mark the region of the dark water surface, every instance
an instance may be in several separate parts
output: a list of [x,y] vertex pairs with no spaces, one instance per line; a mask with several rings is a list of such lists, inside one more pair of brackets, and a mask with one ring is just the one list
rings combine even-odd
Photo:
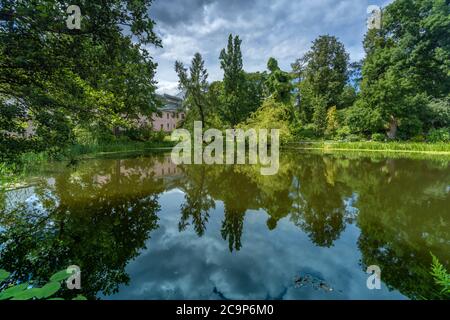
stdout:
[[[346,154],[318,154],[295,152],[283,152],[279,174],[272,176],[261,176],[259,169],[251,166],[175,166],[165,154],[115,159],[86,160],[71,167],[60,164],[49,165],[29,179],[31,186],[3,194],[0,218],[0,268],[12,271],[18,280],[47,279],[55,272],[72,265],[80,266],[82,273],[82,293],[90,298],[113,299],[400,299],[433,297],[437,289],[430,274],[431,252],[448,268],[450,261],[450,170],[447,160],[392,159],[382,156],[372,158]],[[365,272],[369,265],[377,265],[381,268],[382,290],[369,290],[365,284],[369,275]],[[67,291],[62,294],[69,298],[74,293]]]

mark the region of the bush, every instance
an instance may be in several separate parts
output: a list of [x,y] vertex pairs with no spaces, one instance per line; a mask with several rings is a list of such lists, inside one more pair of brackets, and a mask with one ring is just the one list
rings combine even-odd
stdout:
[[269,98],[264,101],[262,105],[258,110],[251,114],[250,118],[248,118],[246,122],[238,125],[238,128],[246,130],[251,129],[268,129],[269,131],[272,129],[280,129],[280,143],[283,144],[292,141],[292,134],[290,126],[289,119],[290,112],[289,107],[282,103],[276,102],[273,98]]
[[95,144],[111,142],[115,140],[115,137],[112,131],[106,128],[96,125],[94,125],[88,128],[80,126],[76,126],[73,130],[74,139],[76,144],[85,145],[93,145]]
[[295,130],[293,133],[297,140],[306,140],[315,139],[316,137],[316,128],[314,124],[307,124],[305,125],[295,129]]
[[426,106],[423,115],[423,120],[428,128],[433,127],[446,127],[450,126],[450,96],[442,99],[434,99],[429,102]]
[[364,138],[362,136],[354,134],[351,134],[346,137],[345,141],[351,142],[355,142],[364,141]]
[[166,140],[167,134],[163,131],[153,131],[151,137],[151,141],[156,142],[164,142]]
[[356,105],[346,109],[345,114],[346,123],[352,133],[359,134],[366,134],[379,131],[383,129],[385,122],[379,110],[373,110],[363,105],[360,101],[354,104]]
[[346,139],[347,137],[347,136],[351,135],[351,130],[349,126],[344,126],[342,127],[337,129],[336,131],[336,135],[335,135],[337,139],[342,140]]
[[374,133],[373,135],[372,133],[371,139],[372,141],[381,142],[385,141],[386,137],[384,134],[378,133]]
[[422,123],[417,116],[411,116],[400,119],[399,124],[397,135],[399,139],[406,140],[408,140],[415,136],[420,135],[423,131],[423,127]]
[[151,140],[154,134],[151,127],[143,126],[141,127],[132,127],[126,130],[124,133],[130,140],[135,141],[139,141],[143,142]]
[[425,138],[422,134],[418,135],[417,135],[410,139],[411,142],[419,142],[417,143],[425,142],[426,139]]
[[439,142],[450,142],[450,128],[442,128],[440,129],[431,129],[428,134],[427,139],[428,142],[436,143]]

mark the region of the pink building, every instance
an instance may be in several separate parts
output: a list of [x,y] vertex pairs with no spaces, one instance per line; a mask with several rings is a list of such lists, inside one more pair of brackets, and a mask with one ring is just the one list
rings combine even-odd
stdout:
[[182,105],[183,100],[181,95],[174,96],[166,94],[157,96],[162,100],[164,106],[160,109],[158,113],[153,113],[151,118],[152,122],[152,127],[154,131],[159,131],[172,132],[185,118],[186,113]]

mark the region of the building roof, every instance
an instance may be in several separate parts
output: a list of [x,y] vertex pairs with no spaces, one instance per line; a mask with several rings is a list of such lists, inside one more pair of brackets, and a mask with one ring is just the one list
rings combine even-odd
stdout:
[[157,97],[161,99],[163,106],[158,110],[163,111],[176,112],[181,111],[179,110],[183,108],[183,100],[184,94],[185,93],[181,92],[176,95],[163,94],[161,95],[157,94]]

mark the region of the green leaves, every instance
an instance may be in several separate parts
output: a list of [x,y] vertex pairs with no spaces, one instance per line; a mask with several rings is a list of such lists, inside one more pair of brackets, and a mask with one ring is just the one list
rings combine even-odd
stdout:
[[0,283],[9,277],[10,273],[2,269],[0,269]]
[[[153,29],[153,22],[148,13],[152,0],[132,1],[132,12],[127,9],[130,5],[130,1],[118,0],[108,0],[109,5],[100,6],[85,0],[82,9],[83,20],[80,32],[68,30],[61,18],[66,16],[63,6],[41,5],[44,1],[28,2],[7,0],[0,2],[15,16],[14,23],[6,23],[0,24],[1,41],[0,48],[2,71],[0,75],[0,132],[23,133],[29,119],[33,122],[33,139],[28,139],[18,135],[8,135],[0,134],[0,160],[14,161],[27,151],[34,152],[60,150],[71,144],[74,138],[72,131],[75,125],[82,125],[88,128],[97,127],[108,133],[116,126],[123,126],[122,122],[116,125],[111,119],[117,117],[128,124],[141,113],[151,114],[156,103],[154,75],[157,66],[143,46],[145,44],[162,45]],[[126,24],[130,26],[129,32],[134,35],[132,42],[131,36],[123,34],[117,24]],[[25,111],[25,106],[32,106],[32,112]],[[25,42],[23,38],[23,33],[28,36]]]
[[23,291],[26,290],[29,285],[28,283],[23,283],[9,288],[0,293],[0,300],[4,300],[9,299],[17,295]]
[[61,287],[60,283],[58,282],[50,282],[41,288],[39,292],[39,298],[47,298],[53,295],[57,292],[58,292]]
[[51,276],[50,281],[60,281],[68,279],[71,275],[71,274],[66,271],[68,270],[62,270]]
[[0,294],[0,300],[12,299],[13,300],[29,300],[34,298],[41,299],[48,298],[55,294],[61,288],[61,284],[58,282],[51,282],[40,288],[31,288],[27,289],[29,285],[28,283],[20,284],[7,289]]
[[[60,300],[65,300],[61,298],[50,298],[61,290],[61,281],[66,279],[71,275],[65,270],[61,270],[50,277],[50,281],[42,287],[37,287],[29,288],[29,282],[13,286],[4,290],[5,291],[0,292],[0,300],[26,300],[37,299]],[[0,282],[5,280],[10,275],[7,271],[0,269]],[[78,295],[72,300],[88,300],[82,295]]]
[[30,300],[36,297],[39,297],[40,293],[40,289],[36,288],[32,288],[30,289],[24,290],[17,293],[14,296],[13,295],[11,300]]
[[431,274],[433,277],[435,281],[442,289],[441,288],[441,293],[447,296],[450,296],[450,275],[445,268],[433,254],[431,254],[432,256],[432,267]]

